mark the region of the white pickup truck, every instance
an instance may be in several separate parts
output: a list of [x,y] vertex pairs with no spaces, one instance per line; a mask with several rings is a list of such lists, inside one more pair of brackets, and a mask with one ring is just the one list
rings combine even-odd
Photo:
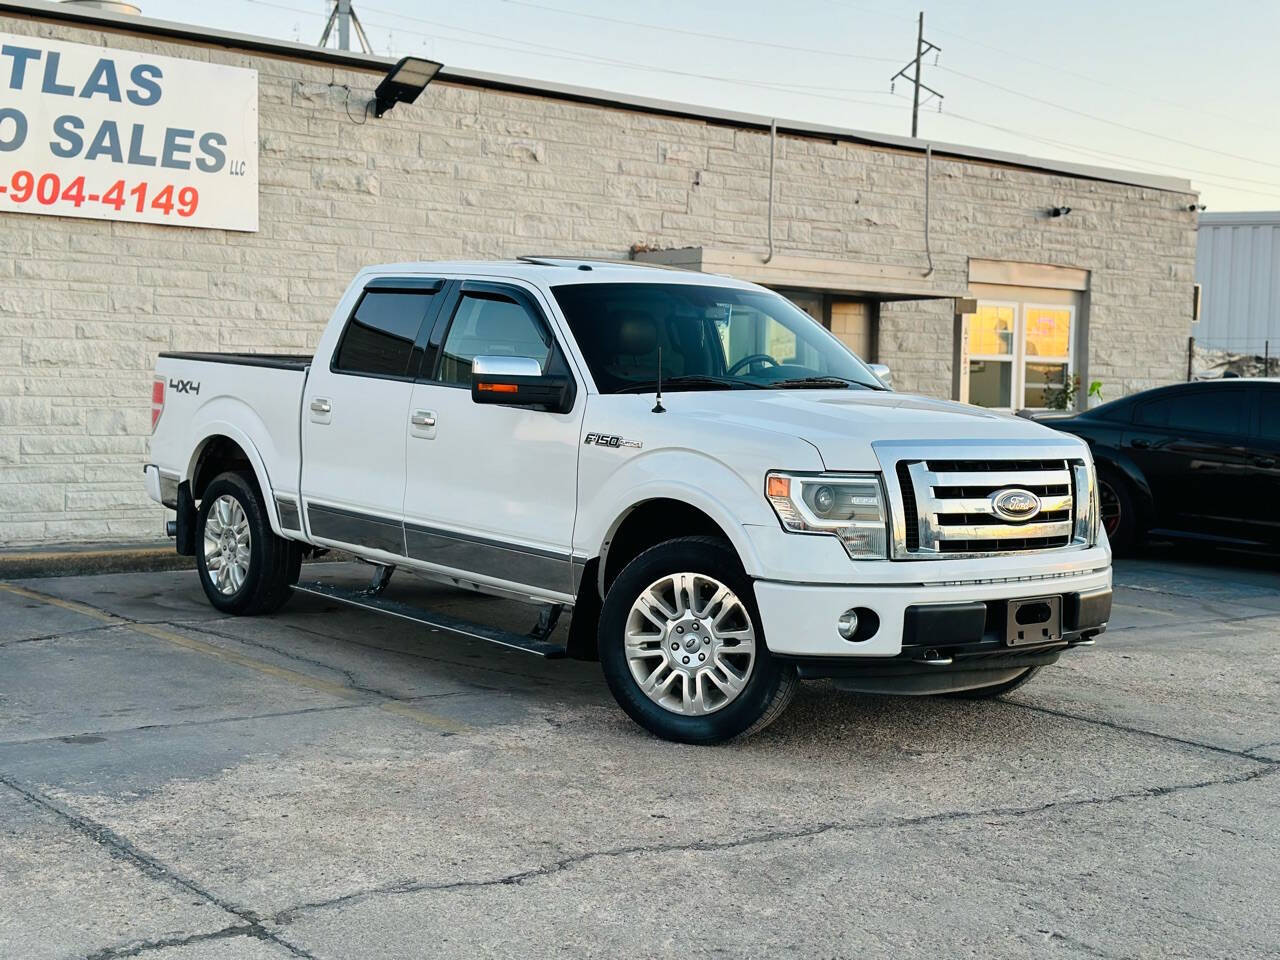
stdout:
[[[802,678],[832,678],[840,688],[872,693],[1001,695],[1105,630],[1111,607],[1111,553],[1100,527],[1094,468],[1086,444],[1033,422],[954,403],[898,394],[818,323],[777,293],[729,278],[611,262],[531,258],[510,262],[397,264],[364,269],[339,303],[313,357],[161,353],[154,385],[149,495],[178,512],[169,526],[180,553],[195,555],[202,586],[214,607],[233,614],[270,613],[300,589],[541,654],[599,660],[618,704],[642,727],[671,740],[708,744],[761,728],[781,714]],[[538,605],[540,617],[528,635],[463,622],[387,600],[382,591],[394,568]],[[298,581],[304,554],[338,548],[376,565],[367,590]],[[560,611],[571,611],[567,647],[549,642]]]

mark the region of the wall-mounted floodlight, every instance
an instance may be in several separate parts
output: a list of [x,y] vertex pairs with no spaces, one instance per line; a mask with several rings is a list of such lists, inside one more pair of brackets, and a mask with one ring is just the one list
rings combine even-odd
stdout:
[[1050,208],[1048,212],[1050,217],[1062,217],[1068,215],[1071,211],[1072,208],[1065,206],[1058,206],[1056,207]]
[[440,63],[416,57],[403,57],[391,70],[376,88],[373,112],[379,118],[398,103],[413,103],[442,67]]

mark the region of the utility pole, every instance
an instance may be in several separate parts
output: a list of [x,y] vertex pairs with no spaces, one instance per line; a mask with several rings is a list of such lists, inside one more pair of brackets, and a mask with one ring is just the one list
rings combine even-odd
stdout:
[[352,0],[333,0],[333,6],[319,43],[319,47],[326,47],[336,23],[338,30],[338,41],[339,49],[350,50],[351,33],[353,28],[363,53],[371,55],[375,52],[352,5]]
[[[940,102],[945,96],[921,82],[922,60],[930,52],[940,53],[942,48],[924,38],[923,28],[924,14],[922,10],[918,16],[917,55],[895,74],[891,79],[891,93],[895,81],[900,78],[908,80],[913,83],[913,100],[911,134],[913,138],[918,136],[918,118],[921,101],[921,90],[926,90],[931,97],[936,97]],[[906,76],[909,70],[913,70],[913,76]]]

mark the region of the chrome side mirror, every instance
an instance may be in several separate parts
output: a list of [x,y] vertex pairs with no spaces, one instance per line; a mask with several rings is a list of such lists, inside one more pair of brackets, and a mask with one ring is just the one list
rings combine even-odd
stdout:
[[476,356],[472,362],[471,392],[474,403],[534,408],[557,413],[566,413],[572,410],[575,394],[573,377],[564,374],[546,374],[536,359],[524,357],[496,356]]

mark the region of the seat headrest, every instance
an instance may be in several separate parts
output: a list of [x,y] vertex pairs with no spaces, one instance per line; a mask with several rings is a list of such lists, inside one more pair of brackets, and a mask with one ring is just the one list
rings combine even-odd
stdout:
[[503,342],[522,342],[531,340],[535,335],[533,326],[528,316],[520,306],[502,301],[490,301],[485,304],[476,321],[475,336],[483,340]]
[[613,353],[629,356],[643,356],[652,353],[657,347],[657,329],[655,321],[647,314],[638,310],[629,309],[611,311],[606,320],[605,339]]

